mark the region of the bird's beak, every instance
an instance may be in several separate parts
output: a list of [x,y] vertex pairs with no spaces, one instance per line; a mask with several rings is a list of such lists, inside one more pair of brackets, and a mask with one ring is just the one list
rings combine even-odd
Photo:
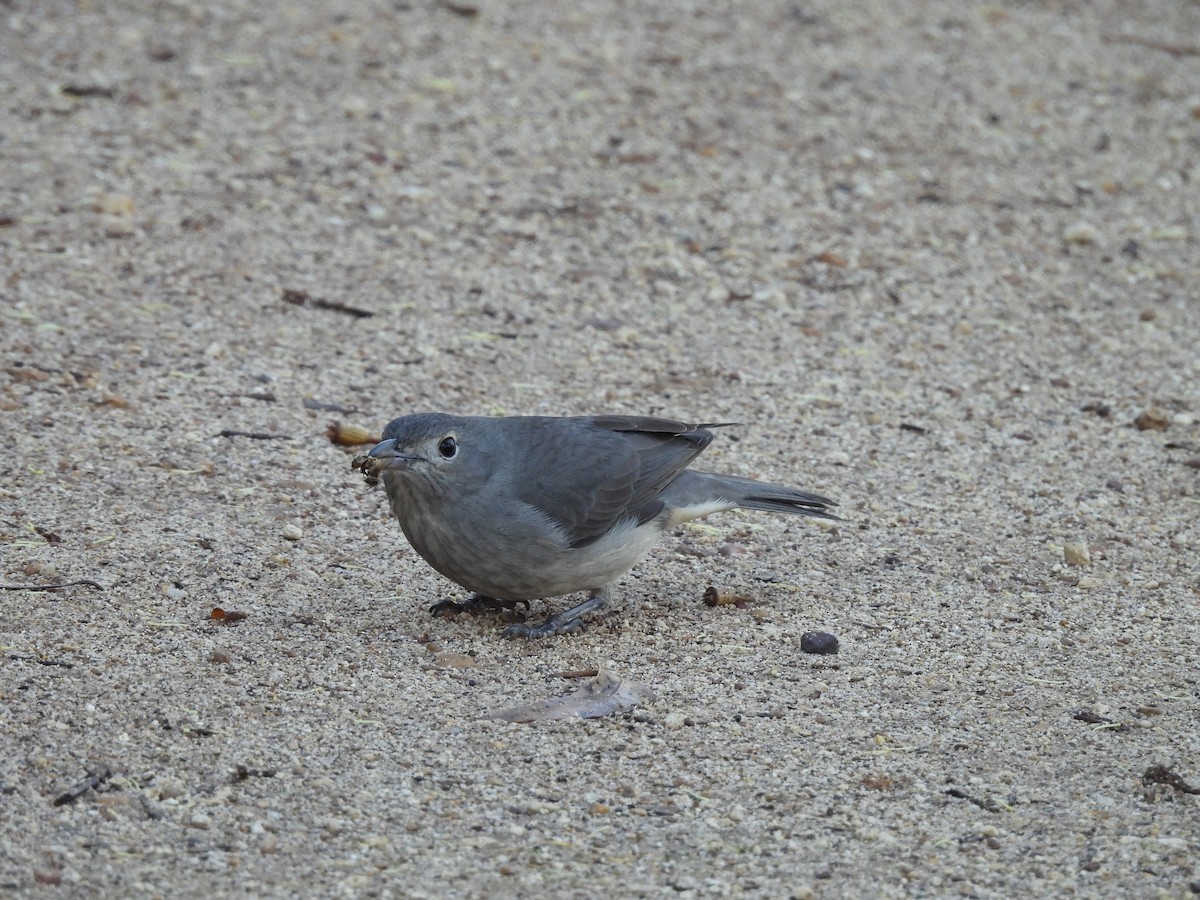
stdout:
[[352,468],[362,472],[367,483],[371,485],[378,485],[380,474],[385,470],[403,470],[409,468],[414,461],[422,459],[418,456],[398,452],[395,439],[388,439],[377,444],[366,454],[356,456],[351,463]]

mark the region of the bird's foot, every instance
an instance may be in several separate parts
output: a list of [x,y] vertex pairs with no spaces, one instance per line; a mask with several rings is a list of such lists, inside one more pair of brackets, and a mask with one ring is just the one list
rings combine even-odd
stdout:
[[609,597],[604,593],[596,591],[580,604],[555,614],[539,624],[531,624],[523,622],[510,625],[501,631],[501,636],[508,637],[536,638],[580,632],[585,628],[584,617],[592,613],[601,611],[607,606]]
[[523,604],[527,612],[530,607],[529,601],[523,600],[508,600],[495,598],[475,593],[466,600],[460,602],[447,599],[434,604],[430,608],[430,612],[436,617],[450,617],[465,612],[477,615],[483,612],[512,611],[516,609],[518,605]]

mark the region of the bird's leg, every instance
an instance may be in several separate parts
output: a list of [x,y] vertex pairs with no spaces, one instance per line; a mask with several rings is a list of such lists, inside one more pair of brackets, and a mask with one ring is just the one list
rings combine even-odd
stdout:
[[526,612],[531,607],[527,600],[505,600],[474,593],[467,600],[460,602],[447,599],[434,604],[430,607],[430,611],[434,616],[447,617],[466,612],[473,614],[478,614],[482,612],[506,610],[510,611],[514,609],[520,604],[524,604]]
[[540,624],[516,623],[505,628],[500,634],[505,637],[517,637],[534,638],[578,632],[584,628],[583,617],[602,610],[608,605],[610,598],[607,587],[591,591],[587,599],[575,606],[551,616]]

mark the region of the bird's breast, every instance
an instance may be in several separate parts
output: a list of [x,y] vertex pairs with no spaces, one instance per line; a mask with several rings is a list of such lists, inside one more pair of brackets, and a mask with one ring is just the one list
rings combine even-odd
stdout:
[[416,492],[399,490],[387,485],[392,510],[415,551],[441,574],[471,591],[500,599],[531,600],[602,588],[629,570],[658,541],[663,528],[657,520],[640,525],[633,519],[622,520],[600,538],[582,547],[571,547],[566,533],[542,512],[525,504],[511,504],[502,512],[485,498],[467,499],[450,506]]

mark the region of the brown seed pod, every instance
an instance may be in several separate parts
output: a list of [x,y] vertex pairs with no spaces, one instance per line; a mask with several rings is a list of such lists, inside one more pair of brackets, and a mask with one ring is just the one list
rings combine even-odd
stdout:
[[375,444],[379,442],[379,436],[370,432],[363,428],[353,425],[345,425],[335,420],[326,427],[326,435],[333,444],[343,446],[356,446],[370,444]]
[[743,608],[752,602],[751,598],[746,596],[718,590],[715,586],[710,585],[705,591],[702,598],[704,603],[711,607],[732,605]]

